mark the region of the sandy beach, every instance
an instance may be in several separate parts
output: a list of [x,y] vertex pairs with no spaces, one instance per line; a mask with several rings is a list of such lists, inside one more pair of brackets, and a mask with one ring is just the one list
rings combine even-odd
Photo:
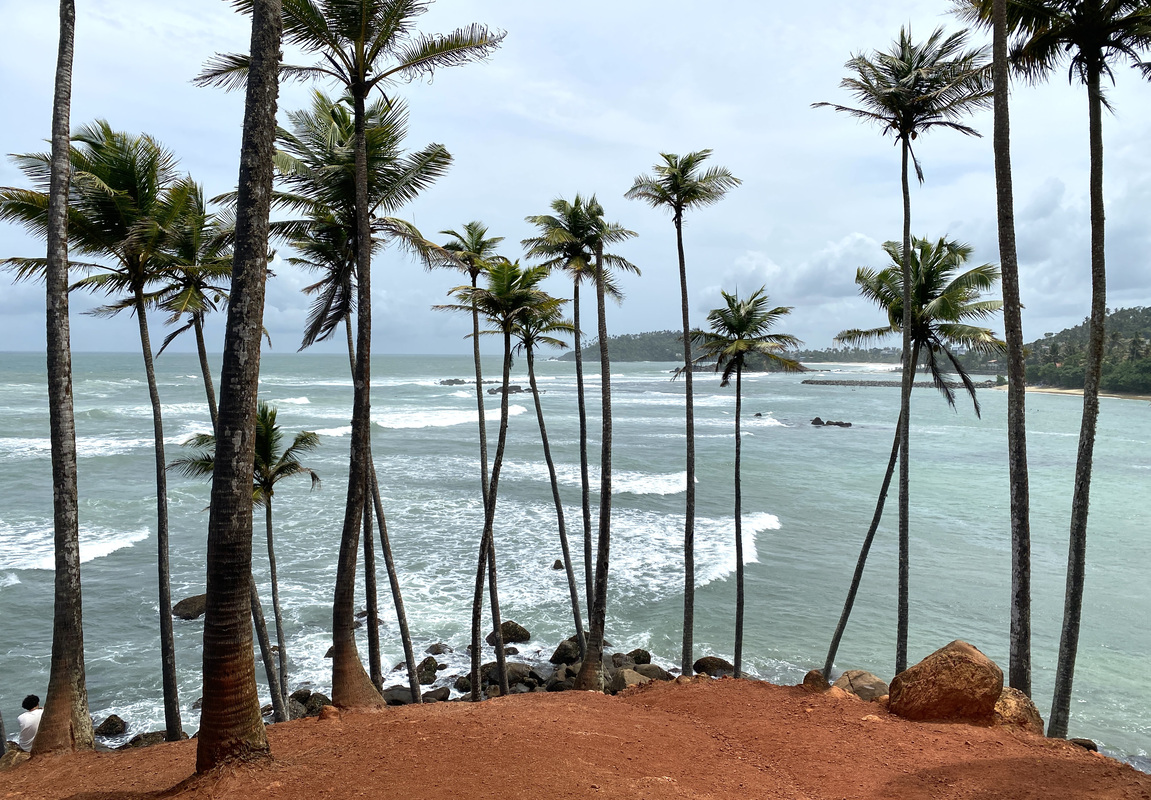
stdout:
[[[1038,387],[1029,386],[1025,389],[1029,393],[1082,396],[1084,391],[1081,389],[1067,389],[1051,387]],[[1130,400],[1151,401],[1151,395],[1131,394],[1100,392],[1099,396],[1108,398]],[[1007,385],[993,387],[997,390],[1007,391]]]

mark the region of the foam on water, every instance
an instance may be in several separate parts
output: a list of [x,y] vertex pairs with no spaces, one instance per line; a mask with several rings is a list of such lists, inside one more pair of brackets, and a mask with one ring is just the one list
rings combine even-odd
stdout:
[[8,573],[0,577],[0,589],[20,584],[19,578],[13,573]]
[[[0,521],[0,540],[4,541],[6,546],[0,550],[0,569],[51,570],[55,568],[53,533],[51,525],[26,523],[13,526]],[[99,527],[82,527],[80,531],[80,558],[82,563],[107,556],[121,549],[128,548],[150,536],[148,528],[126,532]]]
[[323,436],[340,437],[351,435],[352,429],[350,425],[346,426],[324,429],[319,429],[313,432],[319,435]]
[[[412,429],[436,427],[447,427],[465,424],[478,424],[478,410],[456,409],[452,408],[424,409],[409,408],[374,414],[372,418],[373,423],[383,428],[396,429]],[[515,404],[509,406],[509,416],[517,416],[523,414],[528,410],[525,406]]]
[[311,402],[309,398],[305,396],[300,397],[279,398],[271,400],[272,405],[309,405]]

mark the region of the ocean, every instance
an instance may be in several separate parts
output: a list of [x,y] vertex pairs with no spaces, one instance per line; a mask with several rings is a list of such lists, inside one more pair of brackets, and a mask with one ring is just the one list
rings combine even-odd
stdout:
[[[743,530],[747,569],[745,669],[775,683],[795,683],[824,659],[883,475],[898,410],[897,389],[803,385],[800,375],[756,374],[744,378]],[[91,710],[97,722],[115,712],[136,732],[163,728],[155,569],[155,498],[150,407],[139,354],[74,355],[87,682]],[[474,375],[469,356],[380,356],[373,362],[373,445],[383,500],[417,653],[439,641],[454,647],[440,684],[465,671],[474,563],[482,524],[474,389],[439,382]],[[969,640],[1006,669],[1010,567],[1005,391],[979,390],[982,419],[962,397],[955,411],[932,389],[915,389],[911,436],[911,663],[954,639]],[[1069,730],[1146,769],[1151,739],[1151,688],[1143,674],[1151,658],[1149,571],[1151,419],[1146,401],[1103,398],[1094,468],[1085,608]],[[684,488],[683,387],[668,362],[612,365],[614,431],[612,540],[607,637],[618,651],[647,648],[663,666],[678,665],[681,639]],[[315,430],[322,445],[304,461],[323,479],[315,492],[303,478],[279,483],[273,504],[277,553],[293,684],[329,688],[330,607],[346,487],[352,389],[346,355],[266,354],[260,396],[277,406],[283,431]],[[46,692],[51,641],[52,569],[51,474],[43,355],[8,353],[0,355],[0,705],[10,735],[24,694]],[[564,572],[551,569],[561,550],[530,392],[512,396],[508,447],[495,520],[502,612],[532,632],[521,657],[545,659],[572,630]],[[1028,397],[1033,553],[1034,699],[1047,719],[1063,606],[1069,514],[1081,404],[1077,397],[1033,394]],[[732,656],[734,622],[733,457],[734,388],[721,388],[716,375],[697,373],[696,655]],[[896,529],[893,491],[835,667],[892,676],[895,650]],[[573,362],[538,361],[537,370],[583,597],[576,393]],[[204,591],[208,483],[169,475],[173,600]],[[191,434],[211,431],[196,356],[167,353],[156,361],[169,461]],[[202,622],[174,621],[183,719],[189,733],[198,726]],[[380,559],[385,671],[403,659]],[[593,504],[599,451],[598,364],[588,365]],[[875,379],[890,366],[824,365],[809,377]],[[266,605],[270,597],[262,528],[257,524],[253,567]],[[498,395],[488,395],[487,417],[493,449],[498,425]],[[814,428],[815,417],[852,422],[851,428]],[[527,387],[526,363],[516,361],[511,382]],[[485,360],[485,378],[499,378],[499,358]],[[403,671],[389,673],[387,683],[401,683]]]

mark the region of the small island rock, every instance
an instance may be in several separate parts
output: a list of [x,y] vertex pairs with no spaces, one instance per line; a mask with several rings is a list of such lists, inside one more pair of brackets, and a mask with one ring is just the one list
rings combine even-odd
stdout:
[[200,594],[180,600],[172,609],[172,615],[177,618],[185,620],[194,620],[204,615],[206,610],[206,594]]

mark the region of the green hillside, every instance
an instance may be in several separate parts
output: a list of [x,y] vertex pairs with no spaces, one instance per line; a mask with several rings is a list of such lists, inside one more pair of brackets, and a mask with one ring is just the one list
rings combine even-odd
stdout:
[[[1108,392],[1151,394],[1151,308],[1135,307],[1109,310],[1106,323],[1106,338],[1100,390]],[[1083,324],[1055,333],[1048,333],[1027,346],[1027,380],[1030,385],[1082,389],[1084,384],[1084,365],[1088,335],[1087,320]]]

